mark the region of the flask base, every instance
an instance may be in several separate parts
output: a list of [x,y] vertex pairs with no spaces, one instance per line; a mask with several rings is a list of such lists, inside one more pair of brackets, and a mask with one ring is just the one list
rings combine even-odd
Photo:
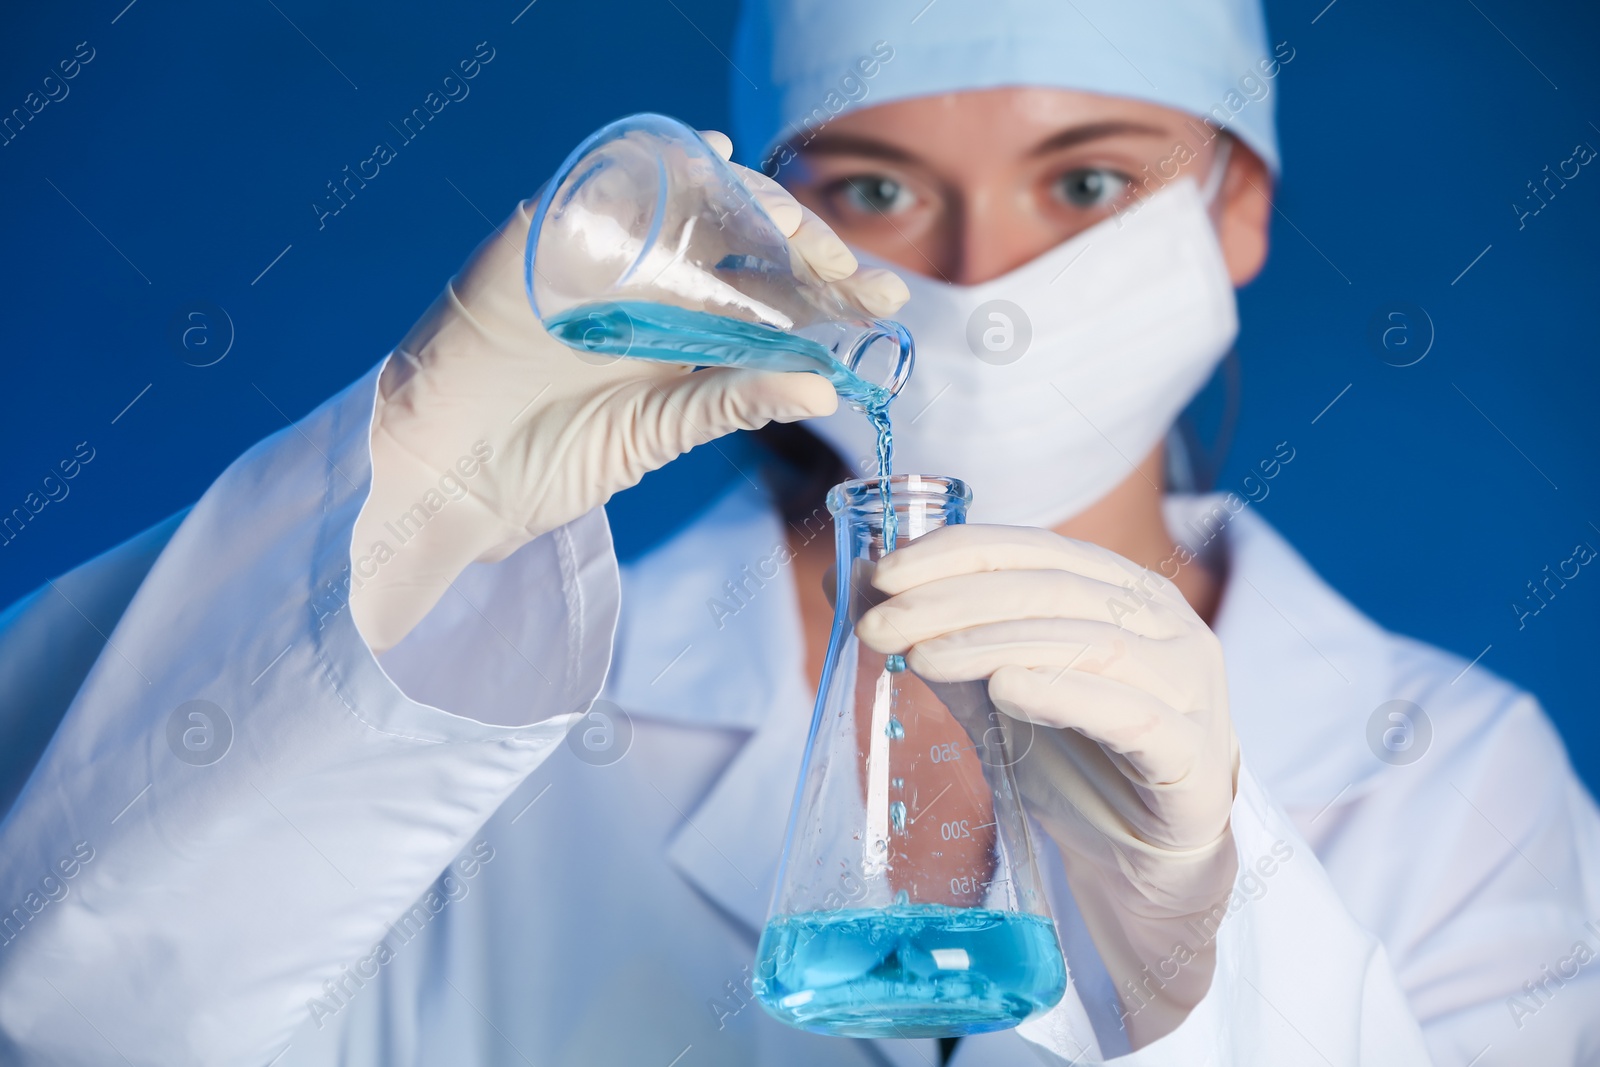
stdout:
[[847,1037],[945,1037],[970,1035],[1011,1028],[1060,1001],[1067,979],[1052,922],[1037,915],[938,905],[898,905],[879,909],[856,909],[788,915],[769,922],[760,942],[755,990],[765,1009],[781,1021],[809,1031]]

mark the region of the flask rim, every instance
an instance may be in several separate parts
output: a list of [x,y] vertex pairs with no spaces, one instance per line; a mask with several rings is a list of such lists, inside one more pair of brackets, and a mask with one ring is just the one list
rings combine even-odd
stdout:
[[[966,482],[956,477],[909,474],[895,474],[888,479],[891,503],[897,508],[918,504],[926,506],[955,506],[962,511],[971,503],[972,493]],[[862,519],[881,518],[883,503],[881,488],[883,479],[875,477],[845,481],[834,486],[827,495],[826,502],[830,514],[837,519],[846,516]]]

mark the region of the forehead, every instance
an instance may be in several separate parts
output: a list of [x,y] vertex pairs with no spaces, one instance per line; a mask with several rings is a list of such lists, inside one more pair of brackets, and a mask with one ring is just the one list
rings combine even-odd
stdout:
[[1005,87],[932,95],[859,108],[835,118],[808,143],[796,146],[803,156],[848,155],[923,163],[943,169],[967,169],[1021,162],[1063,146],[1115,139],[1164,145],[1182,137],[1191,118],[1186,113],[1143,101],[1072,90],[1025,87]]

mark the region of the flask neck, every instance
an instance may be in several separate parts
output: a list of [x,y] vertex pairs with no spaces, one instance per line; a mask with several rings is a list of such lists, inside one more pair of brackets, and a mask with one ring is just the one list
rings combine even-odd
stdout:
[[[909,474],[892,476],[889,480],[889,503],[897,518],[896,544],[900,547],[942,526],[964,524],[972,493],[960,479]],[[834,487],[827,496],[827,505],[836,525],[838,561],[857,560],[877,561],[884,555],[885,504],[881,478],[850,480]]]

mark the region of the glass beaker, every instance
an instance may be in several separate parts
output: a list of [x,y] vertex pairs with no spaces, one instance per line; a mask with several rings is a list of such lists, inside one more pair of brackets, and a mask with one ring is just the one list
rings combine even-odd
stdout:
[[[1066,985],[1064,961],[1044,893],[1012,769],[1031,741],[1031,726],[997,712],[983,682],[944,683],[899,667],[860,643],[853,629],[862,613],[885,598],[869,582],[883,550],[884,502],[877,479],[841,483],[827,497],[836,533],[835,617],[771,911],[758,950],[754,988],[766,1011],[788,1024],[821,1033],[857,1037],[959,1036],[1009,1028],[1059,1002]],[[972,495],[959,480],[900,475],[889,486],[901,538],[909,542],[943,525],[962,523]]]
[[525,279],[533,309],[549,333],[594,361],[626,357],[702,366],[735,365],[823,374],[846,400],[865,410],[881,410],[909,376],[914,356],[911,337],[898,323],[872,318],[837,287],[821,280],[797,254],[734,170],[693,129],[664,115],[638,114],[613,122],[590,136],[569,155],[540,197],[527,242]]

